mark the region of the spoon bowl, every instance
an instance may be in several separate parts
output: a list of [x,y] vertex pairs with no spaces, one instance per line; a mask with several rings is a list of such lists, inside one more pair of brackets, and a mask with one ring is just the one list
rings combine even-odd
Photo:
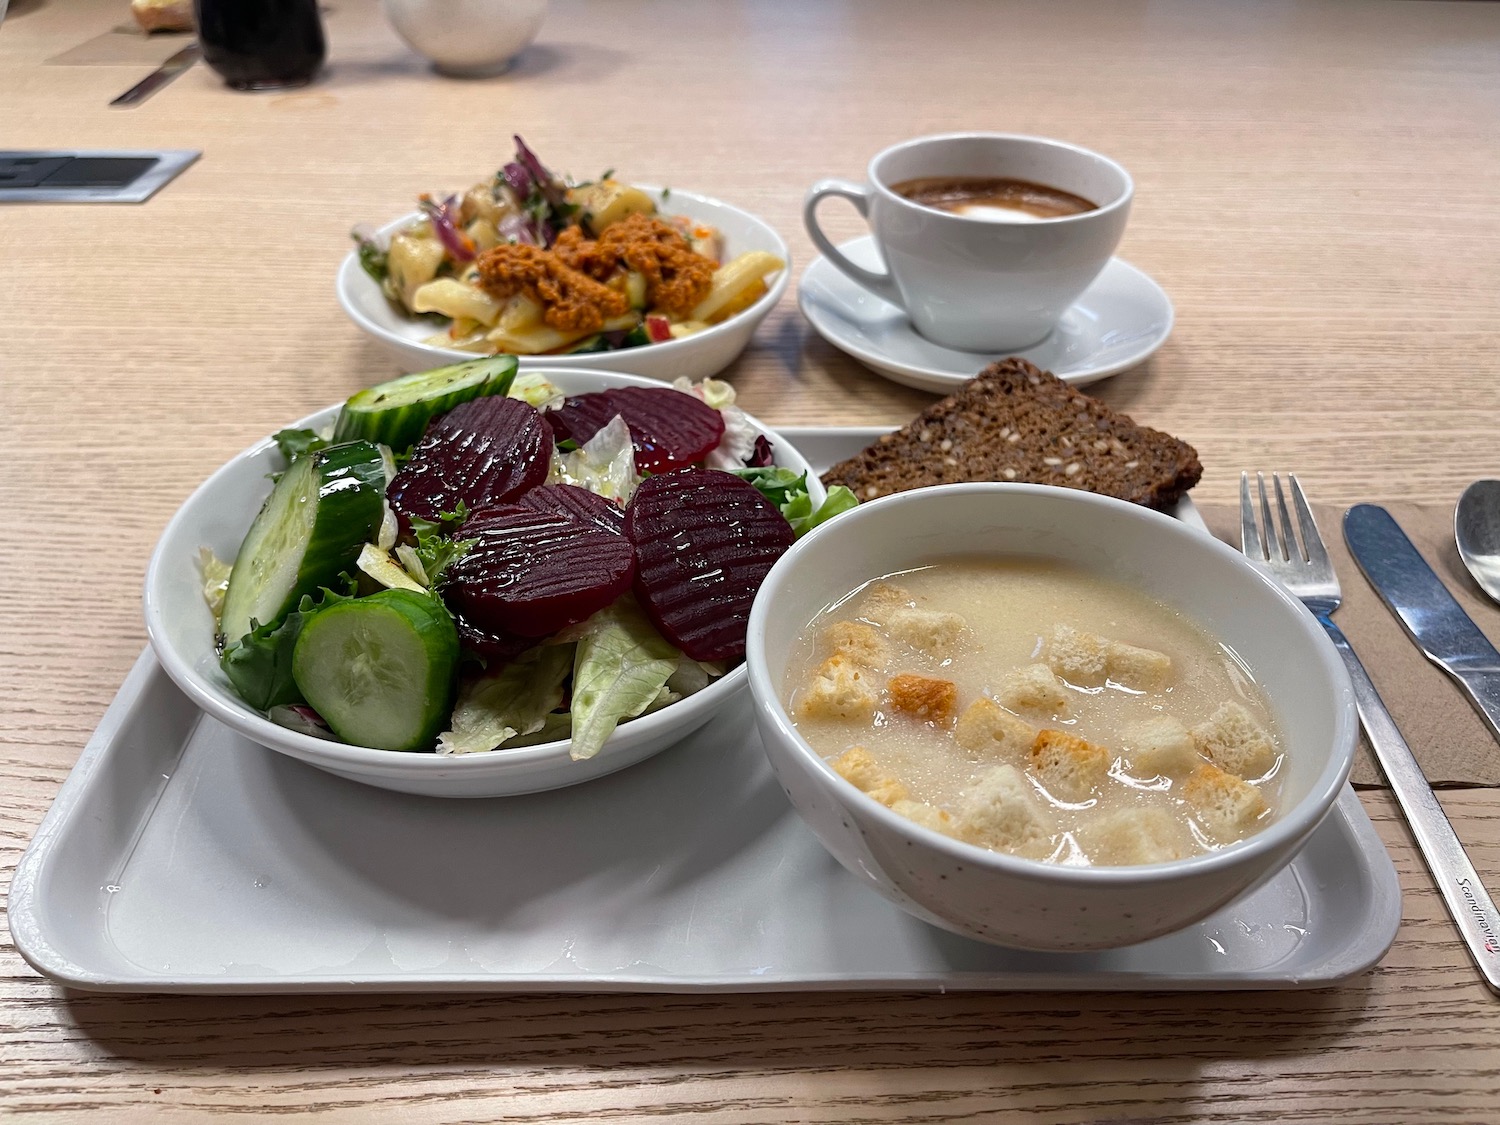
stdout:
[[1466,568],[1477,583],[1491,599],[1500,602],[1500,480],[1485,479],[1474,482],[1465,489],[1456,506],[1454,524],[1455,538],[1459,554]]

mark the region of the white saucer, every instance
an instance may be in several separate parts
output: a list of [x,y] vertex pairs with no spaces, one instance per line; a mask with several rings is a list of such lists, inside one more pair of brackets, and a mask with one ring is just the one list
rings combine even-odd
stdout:
[[[820,256],[809,265],[799,284],[799,307],[818,333],[831,344],[896,382],[941,394],[950,393],[992,361],[1017,355],[1077,386],[1093,382],[1138,365],[1157,350],[1171,333],[1174,317],[1170,298],[1152,278],[1120,258],[1113,258],[1101,274],[1064,315],[1055,330],[1039,344],[1023,352],[992,355],[962,351],[937,345],[916,333],[903,311],[859,286]],[[876,271],[885,268],[871,235],[843,243],[839,248],[853,263]]]

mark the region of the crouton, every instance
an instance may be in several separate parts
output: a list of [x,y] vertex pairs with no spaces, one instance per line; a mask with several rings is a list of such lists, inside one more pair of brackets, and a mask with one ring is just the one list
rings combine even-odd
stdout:
[[1068,700],[1065,689],[1052,670],[1045,664],[1037,663],[1015,669],[1003,675],[996,693],[999,702],[1013,712],[1034,712],[1050,716],[1067,714]]
[[907,790],[899,780],[884,771],[864,747],[854,746],[830,762],[834,770],[856,787],[884,805],[891,807],[898,803],[909,803]]
[[861,617],[878,624],[884,624],[893,611],[903,608],[911,608],[912,596],[904,588],[885,582],[874,582],[867,587],[859,603],[859,613]]
[[887,687],[891,704],[894,709],[922,720],[944,725],[951,721],[957,703],[957,686],[951,681],[907,673],[892,677]]
[[1135,690],[1146,691],[1160,689],[1170,681],[1172,668],[1170,658],[1163,653],[1118,642],[1064,625],[1057,625],[1043,648],[1047,666],[1063,680],[1081,687],[1097,687],[1109,680]]
[[795,704],[796,717],[808,719],[863,720],[872,716],[877,702],[875,690],[867,673],[850,659],[836,655],[823,662]]
[[888,806],[895,812],[924,827],[947,834],[952,832],[952,819],[947,812],[924,802],[908,800],[898,800]]
[[1036,849],[1049,843],[1052,832],[1050,818],[1022,773],[1006,763],[981,774],[959,800],[953,816],[953,834],[966,841],[999,851],[1014,851],[1021,848]]
[[1030,750],[1030,770],[1043,788],[1056,799],[1066,802],[1079,802],[1087,799],[1107,774],[1112,760],[1110,753],[1103,747],[1062,731],[1042,730],[1037,735]]
[[1165,862],[1181,858],[1188,854],[1184,847],[1181,828],[1166,810],[1158,808],[1133,808],[1119,810],[1101,817],[1081,831],[1081,843],[1092,864],[1099,866],[1121,866]]
[[984,758],[1010,758],[1018,760],[1028,752],[1037,735],[1036,729],[1024,720],[1004,709],[989,698],[980,698],[966,708],[957,721],[955,737],[959,745],[974,754]]
[[1108,678],[1114,682],[1135,690],[1144,691],[1159,690],[1170,682],[1172,670],[1171,660],[1165,653],[1112,641],[1106,644],[1106,661]]
[[1276,751],[1268,735],[1241,704],[1230,701],[1222,704],[1208,719],[1194,727],[1191,733],[1199,751],[1221,769],[1245,779],[1262,778],[1275,763]]
[[1177,778],[1185,777],[1203,763],[1192,734],[1181,722],[1171,716],[1160,715],[1126,726],[1122,731],[1122,740],[1128,771],[1132,776],[1140,778],[1160,777]]
[[824,633],[824,640],[832,656],[840,656],[856,665],[867,668],[879,668],[884,666],[889,656],[889,644],[874,626],[857,622],[840,621],[830,625]]
[[1068,625],[1056,625],[1044,648],[1044,658],[1049,668],[1058,676],[1070,683],[1084,687],[1102,686],[1107,677],[1107,643],[1104,638],[1077,630]]
[[1267,811],[1266,803],[1256,787],[1214,765],[1205,763],[1192,773],[1182,785],[1181,794],[1199,824],[1210,837],[1226,843],[1239,838]]
[[890,636],[938,659],[946,659],[952,652],[965,626],[964,620],[959,614],[906,607],[899,607],[892,610],[886,618],[885,627]]

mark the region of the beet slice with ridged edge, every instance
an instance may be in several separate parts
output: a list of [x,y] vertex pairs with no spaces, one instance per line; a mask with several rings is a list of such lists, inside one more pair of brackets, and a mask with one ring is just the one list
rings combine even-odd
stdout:
[[634,548],[623,532],[624,516],[616,504],[573,485],[541,485],[510,502],[476,509],[462,528],[462,535],[478,542],[447,570],[441,595],[459,616],[479,630],[496,635],[539,639],[592,616],[631,589],[635,566]]
[[637,467],[640,472],[659,473],[697,463],[718,445],[725,428],[722,414],[695,395],[669,388],[621,387],[566,398],[562,405],[544,414],[559,441],[571,439],[582,446],[617,415],[623,418],[631,434]]
[[750,484],[729,473],[709,470],[670,472],[647,478],[636,490],[625,512],[625,532],[635,547],[637,566],[634,587],[638,600],[663,636],[693,659],[712,661],[743,657],[750,604],[771,566],[794,543],[793,529],[777,508]]
[[537,410],[523,401],[492,395],[464,403],[431,422],[406,463],[391,482],[386,495],[392,507],[407,525],[413,517],[435,522],[462,504],[469,511],[508,501],[545,482],[550,464],[552,443],[550,430]]

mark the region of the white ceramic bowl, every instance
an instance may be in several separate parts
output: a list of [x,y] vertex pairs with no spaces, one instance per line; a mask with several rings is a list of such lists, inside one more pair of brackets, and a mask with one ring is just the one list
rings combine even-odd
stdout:
[[[1261,577],[1236,550],[1157,512],[1079,491],[1031,485],[969,484],[922,489],[872,501],[807,535],[777,562],[759,592],[750,619],[747,659],[757,722],[772,766],[793,804],[832,854],[861,880],[920,919],[995,944],[1054,951],[1116,947],[1140,942],[1191,925],[1274,874],[1292,858],[1330,809],[1347,778],[1356,744],[1357,722],[1352,690],[1339,656],[1311,614],[1280,587]],[[1260,833],[1218,851],[1164,864],[1108,868],[1063,867],[989,851],[930,831],[892,812],[847,782],[798,734],[783,704],[788,656],[815,615],[867,580],[958,554],[1022,555],[1060,559],[1112,578],[1184,613],[1233,649],[1254,673],[1280,721],[1286,756],[1280,816]]]
[[508,70],[517,55],[535,39],[545,18],[549,0],[384,0],[385,13],[399,35],[411,48],[431,61],[439,72],[453,77],[472,78],[493,76]]
[[[680,339],[615,351],[570,356],[519,356],[523,368],[539,370],[560,369],[586,363],[591,369],[628,372],[668,383],[682,376],[695,381],[715,375],[736,359],[760,324],[783,296],[790,278],[791,262],[788,248],[776,231],[758,217],[725,203],[674,188],[658,206],[664,213],[680,214],[716,227],[723,235],[725,261],[749,250],[769,251],[786,263],[786,267],[768,281],[768,292],[747,309],[703,331]],[[379,285],[359,265],[357,254],[351,251],[342,262],[337,277],[337,295],[342,308],[355,324],[385,347],[407,373],[475,358],[475,353],[431,345],[422,341],[442,331],[437,325],[408,316],[385,297]],[[381,227],[377,232],[383,239],[421,218],[420,213],[411,213]],[[653,185],[636,185],[659,199],[662,189]]]
[[[555,789],[608,774],[646,759],[686,736],[745,689],[746,675],[743,663],[705,689],[659,711],[622,723],[593,759],[572,761],[567,741],[461,756],[392,752],[328,741],[278,726],[240,700],[220,668],[213,647],[213,621],[202,594],[197,552],[204,545],[230,561],[271,486],[267,474],[282,467],[275,444],[269,438],[254,445],[217,471],[186,501],[167,526],[153,554],[146,576],[144,607],[148,637],[163,668],[196,705],[221,722],[258,743],[342,777],[391,790],[436,796],[487,797]],[[629,375],[574,368],[549,371],[547,376],[566,393],[576,394],[611,386],[657,386],[649,380]],[[777,463],[801,471],[809,469],[800,453],[773,431],[750,419],[772,441]],[[333,420],[339,407],[332,406],[292,425],[317,428]],[[810,489],[819,503],[824,492],[809,470]]]

